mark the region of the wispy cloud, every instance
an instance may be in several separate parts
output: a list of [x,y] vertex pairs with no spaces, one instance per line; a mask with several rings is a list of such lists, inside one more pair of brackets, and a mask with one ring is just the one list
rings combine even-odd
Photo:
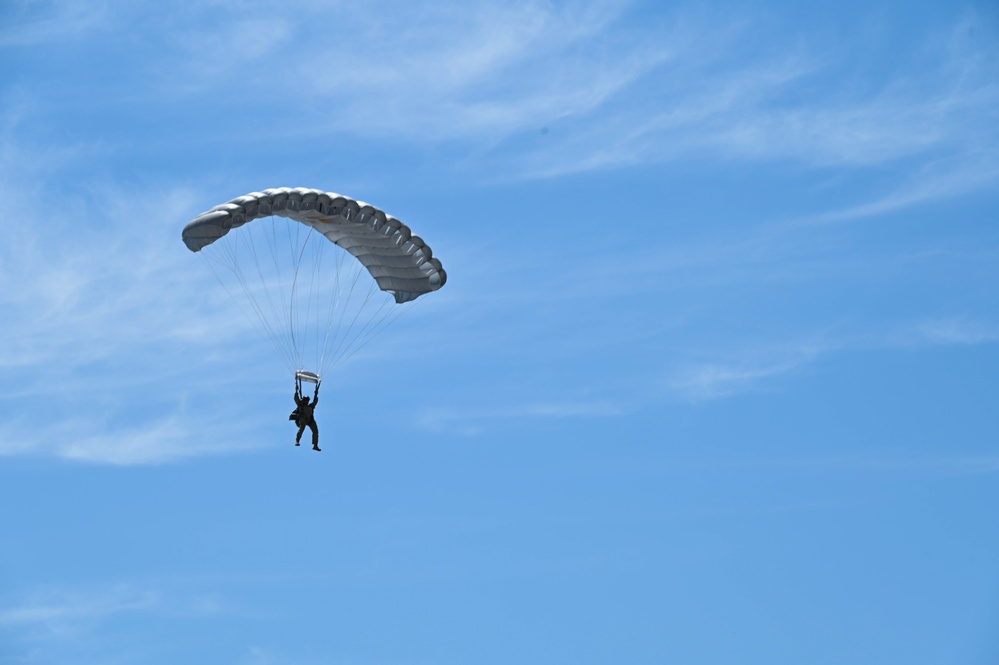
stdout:
[[999,343],[999,329],[996,325],[961,319],[941,319],[887,326],[879,330],[866,329],[834,336],[827,333],[812,336],[812,341],[793,342],[782,345],[771,344],[735,351],[717,348],[711,353],[717,357],[675,367],[667,372],[662,384],[666,396],[697,402],[713,400],[764,389],[780,377],[802,371],[819,360],[834,355],[860,350],[887,350]]
[[147,590],[138,590],[125,585],[119,585],[94,593],[72,592],[49,592],[37,594],[35,598],[19,606],[0,608],[0,626],[17,627],[33,626],[43,628],[49,634],[57,636],[74,633],[83,626],[120,614],[151,611],[159,607],[161,603],[158,593]]
[[102,24],[107,15],[106,3],[101,0],[90,1],[86,0],[13,0],[6,2],[0,17],[0,48],[32,46],[58,41],[63,43],[74,38],[86,35]]
[[[26,206],[20,214],[0,219],[0,228],[10,240],[0,251],[0,280],[9,285],[0,296],[7,324],[1,333],[0,370],[38,365],[59,366],[64,380],[76,369],[101,362],[138,363],[136,369],[157,358],[149,351],[166,346],[177,352],[178,344],[202,341],[218,346],[218,329],[237,335],[245,325],[241,316],[231,317],[233,307],[226,303],[224,294],[205,294],[199,284],[204,276],[179,242],[178,225],[193,209],[190,192],[178,189],[126,193],[111,189],[62,195],[58,211],[46,205]],[[44,201],[47,191],[11,186],[2,191],[18,199],[36,197]]]
[[483,409],[474,407],[464,410],[453,408],[437,408],[424,410],[419,416],[418,421],[423,428],[438,431],[443,431],[466,436],[472,436],[502,425],[503,421],[530,419],[596,418],[621,416],[627,414],[627,409],[619,405],[603,401],[563,401],[524,403]]
[[[703,459],[691,458],[670,460],[667,466],[653,467],[656,472],[686,473],[708,469],[736,469],[779,474],[785,472],[796,474],[809,473],[825,474],[831,472],[838,474],[851,474],[902,475],[939,478],[999,473],[999,456],[966,454],[938,455],[907,452],[900,449],[892,453],[893,446],[905,446],[904,442],[885,440],[883,449],[877,451],[805,457],[769,457],[754,455],[743,457],[736,455],[728,456],[723,459]],[[959,447],[963,442],[951,441],[949,445]]]
[[[276,74],[267,64],[294,35],[295,27],[289,19],[277,12],[265,17],[254,14],[246,15],[220,24],[213,22],[209,28],[201,27],[181,33],[180,39],[171,46],[183,50],[184,64],[159,73],[167,79],[178,94],[205,94],[212,85],[228,85],[235,73],[246,82],[260,83],[265,74]],[[280,77],[275,77],[270,83],[280,85]]]
[[[562,396],[575,379],[588,390],[580,400],[642,409],[674,401],[705,402],[758,391],[782,390],[782,379],[815,370],[816,363],[856,351],[881,351],[991,342],[996,334],[994,324],[966,304],[941,303],[902,311],[878,304],[855,302],[853,294],[869,285],[923,278],[928,269],[947,271],[947,266],[988,266],[994,261],[990,251],[972,247],[873,249],[839,229],[789,228],[765,224],[759,227],[697,236],[688,241],[609,251],[582,241],[563,250],[564,260],[549,269],[546,255],[532,256],[529,248],[513,260],[531,273],[530,283],[494,293],[483,303],[474,298],[475,281],[493,269],[486,254],[469,261],[448,302],[466,330],[480,330],[463,344],[469,354],[503,358],[510,348],[510,361],[539,377],[535,389]],[[540,417],[528,405],[545,401],[540,397],[508,410],[509,400],[490,413],[473,408],[420,411],[421,425],[473,435],[510,421]],[[848,297],[848,308],[826,308],[813,302],[815,295],[830,286]],[[587,417],[586,410],[565,409],[566,417]],[[508,307],[529,315],[507,320]],[[919,310],[955,313],[951,315],[920,315]],[[635,364],[636,354],[647,359]]]
[[715,399],[750,390],[759,386],[762,381],[791,371],[802,365],[803,361],[764,365],[725,365],[718,363],[711,363],[696,365],[682,370],[667,382],[668,390],[695,401]]
[[235,408],[213,420],[182,409],[175,413],[135,424],[121,414],[99,412],[90,417],[77,416],[56,423],[42,422],[32,419],[15,419],[0,428],[0,456],[11,455],[52,456],[72,461],[125,466],[169,463],[197,457],[244,453],[263,447],[260,437],[254,435],[259,429],[261,422],[248,423]]
[[917,325],[914,330],[916,338],[932,344],[949,345],[969,345],[994,343],[999,342],[999,325],[993,324],[989,325],[979,321],[973,321],[952,318],[948,319],[931,320]]
[[799,370],[831,350],[831,345],[810,343],[788,345],[774,349],[750,351],[727,359],[709,360],[687,364],[670,371],[663,384],[666,395],[696,402],[712,400],[758,389],[774,378]]
[[[836,68],[853,57],[849,51],[823,53],[793,43],[783,53],[772,50],[736,57],[748,45],[739,35],[722,41],[705,31],[705,40],[690,39],[693,49],[683,50],[645,74],[643,80],[610,96],[597,108],[559,126],[541,142],[516,157],[520,176],[546,177],[654,163],[685,162],[742,164],[792,162],[818,170],[876,174],[880,184],[872,191],[865,187],[848,193],[844,207],[817,215],[813,221],[825,222],[865,218],[925,203],[987,190],[999,183],[999,90],[994,47],[987,42],[967,43],[968,23],[982,23],[975,16],[927,37],[927,53],[912,53],[888,79],[877,83],[848,76]],[[739,67],[717,71],[694,51],[704,40],[745,63]]]
[[[228,426],[222,426],[219,415],[239,400],[242,369],[213,376],[212,368],[239,351],[236,342],[251,326],[223,293],[203,288],[212,279],[179,243],[179,225],[195,208],[190,191],[174,188],[127,193],[116,188],[62,191],[56,206],[44,184],[31,184],[37,172],[3,158],[0,191],[11,200],[40,202],[0,219],[0,229],[9,240],[0,247],[0,309],[4,323],[0,331],[0,410],[6,414],[0,432],[0,455],[47,455],[72,460],[122,465],[149,464],[251,449],[261,437],[246,436],[262,423],[233,413]],[[218,395],[227,395],[227,404],[208,408]]]
[[[45,586],[6,594],[6,602],[0,609],[0,629],[24,644],[43,644],[48,648],[84,647],[100,640],[119,623],[133,620],[138,615],[154,615],[159,622],[180,618],[192,618],[201,621],[212,618],[234,616],[254,620],[273,619],[273,615],[244,606],[215,591],[206,592],[204,582],[200,582],[195,590],[190,580],[173,579],[169,588],[162,581],[153,583],[118,582],[107,584],[89,583],[84,586],[66,587]],[[121,645],[126,653],[131,647]],[[21,600],[11,602],[19,596]]]
[[970,152],[957,158],[928,163],[907,176],[890,190],[867,201],[796,220],[792,225],[816,225],[865,219],[911,208],[918,205],[991,189],[999,183],[999,160],[995,154]]
[[[382,62],[374,62],[350,52],[330,52],[326,57],[330,65],[319,78],[320,89],[332,93],[348,86],[360,94],[350,97],[342,115],[331,117],[333,126],[353,131],[406,136],[421,141],[500,140],[528,127],[539,128],[560,118],[596,110],[670,56],[667,49],[643,39],[616,44],[612,55],[608,50],[608,29],[618,17],[621,8],[608,3],[571,3],[560,10],[549,4],[519,3],[493,6],[482,12],[481,7],[457,17],[440,14],[441,22],[431,17],[431,31],[393,30],[401,38],[388,45]],[[383,67],[393,72],[387,76],[378,74]],[[342,72],[352,72],[345,81]]]
[[164,69],[171,89],[201,96],[218,85],[229,87],[235,81],[282,90],[299,110],[296,124],[307,126],[311,135],[337,133],[417,142],[496,142],[528,127],[536,129],[556,119],[596,109],[669,57],[669,51],[647,35],[619,34],[612,29],[628,4],[589,0],[557,4],[529,0],[517,2],[483,2],[467,5],[384,6],[380,5],[306,5],[294,16],[282,15],[277,24],[256,24],[255,19],[188,33],[181,41],[183,54],[170,53],[174,67]]
[[746,163],[789,161],[819,169],[898,169],[883,193],[829,214],[829,219],[855,218],[989,187],[996,182],[999,93],[994,45],[966,36],[975,30],[989,34],[985,20],[971,12],[956,24],[923,36],[922,48],[901,52],[894,70],[867,78],[851,34],[812,44],[750,12],[733,16],[678,10],[649,19],[637,5],[591,0],[556,3],[525,0],[516,3],[482,2],[472,5],[400,6],[299,3],[291,14],[275,2],[213,3],[182,8],[147,21],[168,27],[172,38],[157,46],[157,67],[140,71],[142,85],[127,84],[127,96],[157,107],[194,104],[227,115],[248,100],[274,112],[266,132],[308,137],[325,147],[339,136],[452,149],[452,161],[485,164],[488,177],[523,179],[675,161]]

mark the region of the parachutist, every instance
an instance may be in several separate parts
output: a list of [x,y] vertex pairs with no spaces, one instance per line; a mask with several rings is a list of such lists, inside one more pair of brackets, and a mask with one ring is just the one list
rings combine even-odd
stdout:
[[317,382],[312,400],[307,396],[302,395],[301,379],[296,379],[296,388],[294,396],[297,407],[289,416],[289,420],[293,420],[299,428],[297,433],[295,445],[299,447],[301,438],[306,427],[311,428],[312,434],[313,451],[321,451],[318,445],[318,427],[314,417],[314,410],[318,403],[318,393],[321,382]]
[[[260,332],[269,337],[298,380],[315,384],[339,363],[346,361],[408,307],[398,307],[443,288],[448,274],[429,246],[400,220],[371,205],[336,193],[316,189],[277,187],[243,195],[208,210],[189,222],[180,233],[184,246],[201,257],[217,279],[242,308],[257,315]],[[313,429],[313,439],[317,440],[315,420],[298,417],[298,408],[292,421]],[[299,384],[295,402],[305,401]],[[315,409],[315,399],[307,410]]]

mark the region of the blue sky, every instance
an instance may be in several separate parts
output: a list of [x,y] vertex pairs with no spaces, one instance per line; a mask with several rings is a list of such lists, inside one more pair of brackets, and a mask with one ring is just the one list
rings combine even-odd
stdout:
[[[836,3],[468,2],[458,3],[214,1],[184,4],[12,0],[0,6],[0,191],[5,201],[0,267],[0,661],[14,663],[442,664],[447,663],[991,663],[999,659],[997,376],[999,361],[999,16],[995,3]],[[272,349],[179,239],[183,224],[212,206],[251,191],[280,186],[321,188],[372,202],[417,229],[443,261],[450,280],[325,381],[318,414],[324,453],[292,447],[290,376]]]

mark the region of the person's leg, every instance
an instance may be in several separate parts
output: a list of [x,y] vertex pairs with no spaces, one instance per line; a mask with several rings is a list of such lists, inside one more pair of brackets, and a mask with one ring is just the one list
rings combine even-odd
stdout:
[[300,440],[307,424],[304,423],[300,425],[297,433],[295,445],[298,446],[300,445]]
[[318,427],[314,420],[309,423],[309,426],[312,431],[312,437],[313,449],[317,451],[321,450],[318,445],[318,441],[319,437],[318,432]]

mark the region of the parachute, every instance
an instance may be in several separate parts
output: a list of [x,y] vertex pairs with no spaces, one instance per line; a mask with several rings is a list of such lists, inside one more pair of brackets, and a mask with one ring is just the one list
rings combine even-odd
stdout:
[[217,279],[249,316],[259,324],[299,380],[316,382],[339,363],[351,357],[419,297],[442,288],[448,276],[428,245],[406,225],[376,207],[340,194],[305,188],[274,188],[241,196],[201,214],[185,226],[181,236],[187,248],[203,257]]

